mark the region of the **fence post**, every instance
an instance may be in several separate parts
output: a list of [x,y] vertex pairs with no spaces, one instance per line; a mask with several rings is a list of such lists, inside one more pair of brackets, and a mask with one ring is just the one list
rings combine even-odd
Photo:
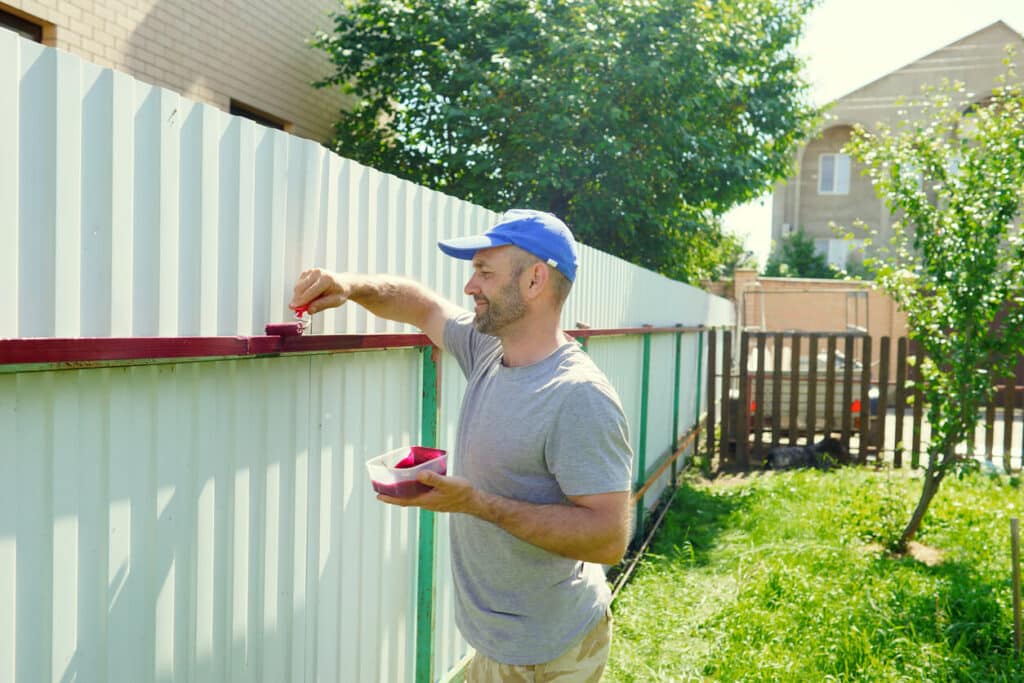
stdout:
[[[680,331],[675,333],[675,355],[674,376],[673,409],[671,443],[670,454],[674,454],[678,444],[679,429],[680,386],[681,364],[681,342],[682,332]],[[671,467],[671,477],[672,487],[676,486],[677,472],[676,460],[673,459]],[[700,385],[699,361],[698,364],[698,395],[699,397]]]
[[[637,466],[635,490],[640,491],[646,482],[647,416],[648,418],[651,333],[645,332],[643,337],[641,404],[639,444],[637,459]],[[637,534],[634,540],[642,539],[644,526],[644,496],[640,495],[637,500],[635,514]]]
[[[702,377],[703,361],[704,337],[705,332],[702,325],[701,329],[698,333],[698,352],[696,378],[696,396],[695,419],[694,427],[695,431],[693,442],[694,456],[699,449],[700,439],[700,430]],[[712,408],[709,403],[709,413]]]
[[906,387],[908,374],[907,355],[907,337],[900,337],[897,342],[895,409],[894,442],[894,459],[893,463],[895,468],[902,468],[903,464],[904,438],[904,421],[906,409]]
[[[707,384],[707,399],[708,409],[706,444],[707,456],[710,462],[714,457],[716,447],[714,438],[715,432],[716,405],[718,401],[716,393],[716,374],[718,365],[717,354],[717,330],[712,328],[708,333]],[[726,436],[723,428],[721,438],[725,440]],[[723,401],[723,406],[728,402]]]
[[731,330],[725,330],[723,334],[722,347],[722,359],[721,363],[722,373],[720,422],[719,459],[720,467],[735,462],[736,452],[730,452],[729,444],[736,429],[736,419],[731,413],[733,403],[731,396],[733,390],[731,386],[732,366],[732,350],[733,338]]
[[[433,679],[433,609],[435,546],[435,517],[434,512],[420,508],[418,515],[417,586],[416,630],[415,635],[415,683],[431,683]],[[438,446],[440,391],[440,349],[429,345],[421,349],[422,362],[421,446],[434,447]]]

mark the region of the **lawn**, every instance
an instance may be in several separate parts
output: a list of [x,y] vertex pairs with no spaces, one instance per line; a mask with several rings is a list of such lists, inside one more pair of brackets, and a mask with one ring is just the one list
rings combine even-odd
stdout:
[[920,474],[850,468],[829,472],[799,471],[708,482],[695,474],[686,477],[646,557],[614,603],[615,638],[604,682],[718,681],[1024,681],[1024,663],[1014,656],[1009,519],[1024,513],[1024,498],[1019,479],[978,474],[945,479],[919,534],[921,559],[891,556],[881,545],[900,531],[919,495]]

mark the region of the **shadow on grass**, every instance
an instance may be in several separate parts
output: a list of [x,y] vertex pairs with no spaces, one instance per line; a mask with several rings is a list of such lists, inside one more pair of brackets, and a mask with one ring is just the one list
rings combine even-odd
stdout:
[[935,566],[929,566],[912,558],[884,555],[876,560],[876,569],[887,574],[914,574],[932,584],[935,589],[927,593],[909,591],[900,596],[905,630],[916,635],[914,639],[922,645],[933,643],[944,646],[951,655],[943,663],[943,673],[951,680],[1006,681],[1024,681],[1024,661],[1014,655],[1012,617],[1004,611],[998,596],[1003,595],[1008,603],[1012,600],[1009,576],[1003,581],[986,579],[973,570],[970,565],[959,562],[947,561]]
[[684,561],[688,566],[706,566],[709,562],[710,554],[720,536],[731,527],[730,517],[746,507],[749,501],[750,489],[726,489],[716,488],[684,480],[679,486],[675,498],[651,544],[649,553],[663,557],[670,562]]

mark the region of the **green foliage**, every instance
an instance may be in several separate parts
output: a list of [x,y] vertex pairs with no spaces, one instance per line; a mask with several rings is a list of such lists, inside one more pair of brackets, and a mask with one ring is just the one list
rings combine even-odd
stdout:
[[340,154],[404,178],[489,207],[528,206],[555,212],[570,224],[582,242],[676,278],[691,281],[710,275],[722,251],[721,214],[759,195],[791,171],[792,153],[816,117],[793,49],[811,0],[652,0],[648,2],[541,2],[526,0],[354,0],[334,15],[335,32],[318,36],[314,44],[326,52],[336,71],[317,85],[340,88],[356,97],[353,110],[341,113],[333,146]]
[[838,271],[830,266],[827,261],[825,255],[816,251],[814,240],[801,228],[783,239],[781,245],[770,255],[763,275],[771,277],[788,277],[832,279],[838,277]]
[[[930,478],[900,544],[911,538],[944,474],[962,463],[954,451],[974,430],[979,412],[999,379],[1009,374],[1018,352],[1024,349],[1024,249],[1018,220],[1024,200],[1024,96],[1012,68],[985,103],[973,104],[959,83],[926,90],[926,100],[915,105],[915,117],[893,129],[883,126],[876,135],[857,128],[847,150],[865,165],[878,193],[898,218],[891,243],[865,262],[875,273],[877,282],[907,314],[909,335],[925,353],[918,365],[933,438],[928,450]],[[999,312],[1006,317],[996,324]]]
[[710,274],[710,279],[714,281],[731,278],[736,269],[743,268],[756,268],[757,260],[752,251],[746,249],[745,242],[733,234],[722,233],[717,252],[713,260],[715,265]]
[[921,475],[848,468],[828,472],[796,471],[713,485],[694,479],[683,484],[648,554],[614,603],[615,637],[605,682],[673,681],[1024,681],[1024,661],[1013,655],[1008,517],[1020,513],[1020,492],[1003,476],[970,475],[947,482],[946,494],[921,532],[921,541],[941,554],[941,563],[931,567],[909,557],[888,555],[874,540],[887,524],[874,518],[880,512],[887,517],[913,497]]

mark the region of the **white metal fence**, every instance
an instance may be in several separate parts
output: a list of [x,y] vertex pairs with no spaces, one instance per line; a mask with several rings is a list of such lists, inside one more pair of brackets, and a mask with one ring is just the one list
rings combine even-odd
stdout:
[[[417,523],[415,513],[383,506],[372,498],[362,464],[367,457],[419,438],[420,355],[410,350],[81,369],[12,368],[0,372],[0,681],[412,681]],[[305,266],[411,275],[459,302],[469,266],[439,254],[436,239],[482,231],[497,214],[361,166],[310,142],[273,131],[0,30],[0,348],[4,338],[259,335],[266,322],[285,320],[292,281]],[[654,324],[720,325],[733,322],[730,303],[583,246],[578,280],[563,321],[607,328]],[[642,345],[638,337],[592,338],[589,349],[619,390],[639,449]],[[671,335],[652,339],[647,464],[672,447]],[[438,523],[433,666],[436,679],[451,669],[468,650],[453,626],[446,524]],[[681,429],[700,414],[697,336],[683,337],[683,391],[678,413]],[[314,332],[407,332],[348,307],[316,318]],[[440,442],[452,444],[463,381],[451,362],[443,365]],[[647,493],[652,502],[664,482]]]

